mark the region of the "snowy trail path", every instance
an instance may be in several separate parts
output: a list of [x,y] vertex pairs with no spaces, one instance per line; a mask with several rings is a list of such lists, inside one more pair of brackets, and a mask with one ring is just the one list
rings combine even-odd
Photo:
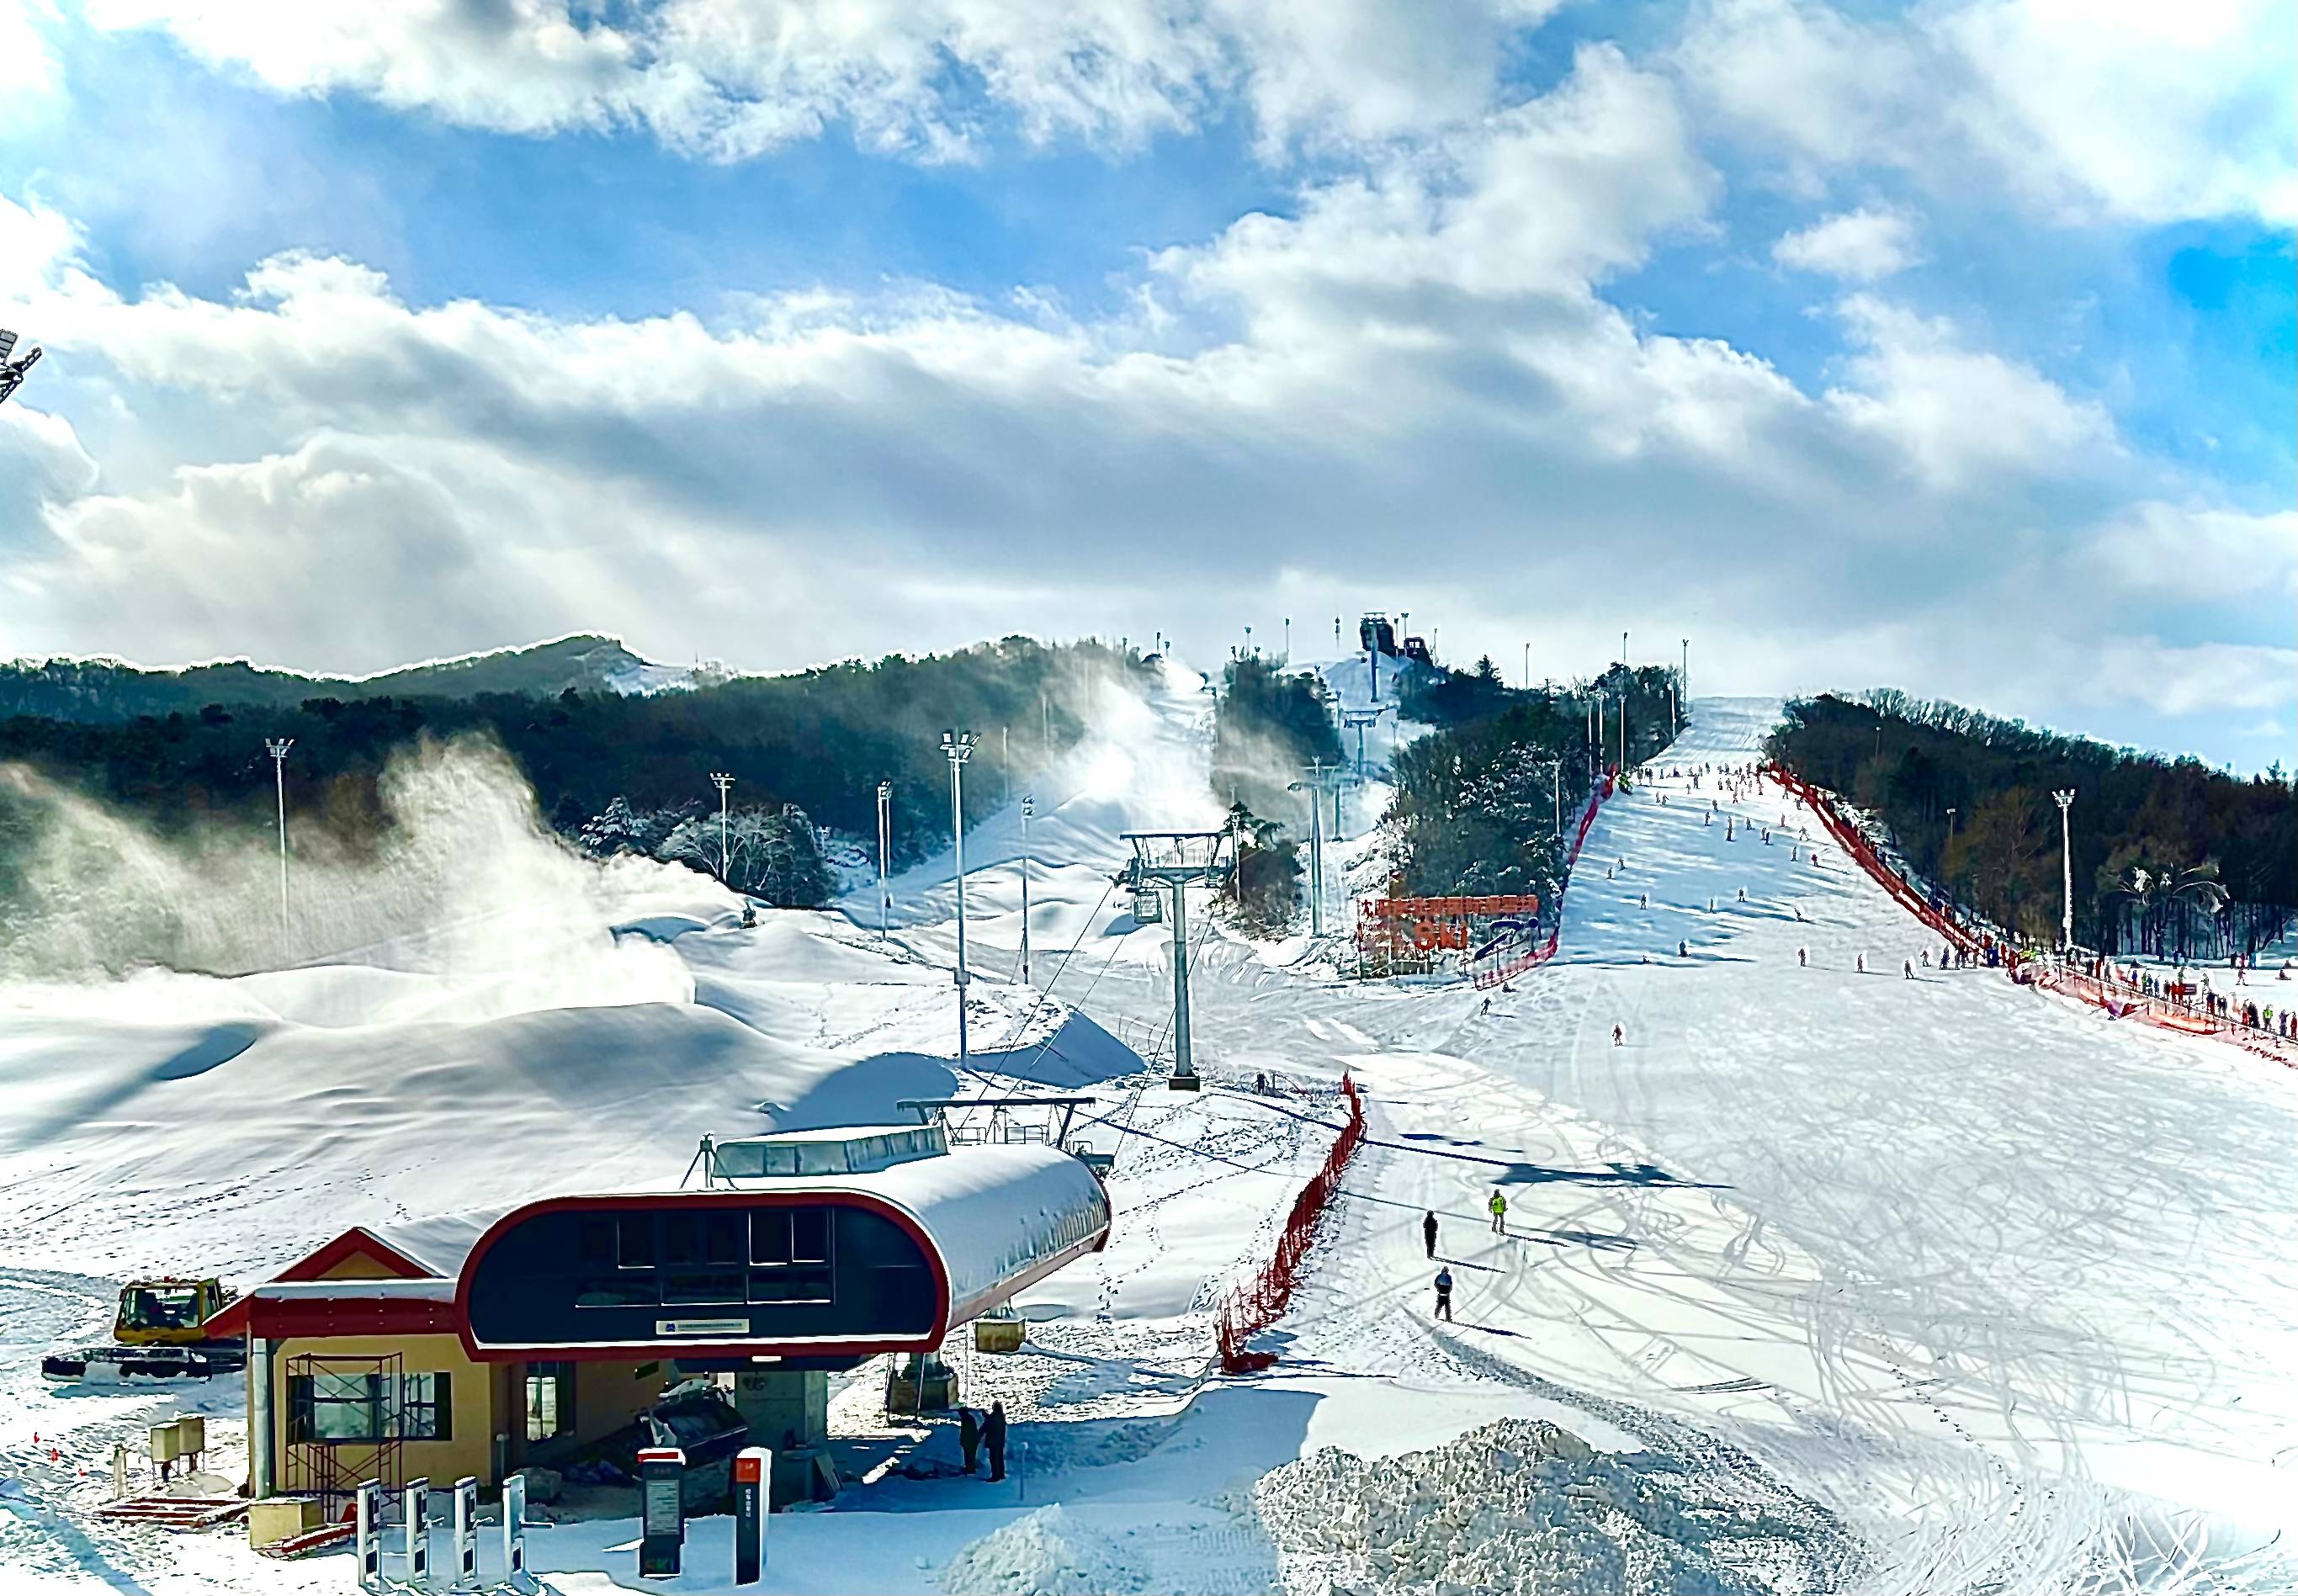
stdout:
[[[1355,1072],[1372,1094],[1372,1133],[1311,1279],[1277,1332],[1296,1370],[1374,1373],[1470,1412],[1517,1379],[1507,1407],[1558,1402],[1635,1430],[1641,1413],[1690,1418],[1846,1513],[1883,1553],[1864,1588],[1881,1591],[2289,1587],[2298,1450],[2298,1274],[2284,1243],[2298,1214],[2286,1176],[2298,1101],[2289,1073],[2224,1049],[2124,1030],[1978,972],[1899,971],[1923,933],[1829,844],[1816,867],[1777,788],[1749,789],[1702,823],[1715,781],[1664,782],[1605,806],[1565,912],[1562,958],[1481,1013],[1475,995],[1308,984],[1215,946],[1199,979],[1200,1027],[1231,1066]],[[1706,706],[1674,761],[1747,763],[1777,706]],[[1432,1328],[1421,1211],[1440,1213],[1460,1327]],[[1490,1236],[1483,1202],[1497,1183],[1510,1195],[1509,1238]],[[1155,992],[1120,976],[1112,999],[1151,1004]],[[1646,1423],[1648,1444],[1693,1444]]]

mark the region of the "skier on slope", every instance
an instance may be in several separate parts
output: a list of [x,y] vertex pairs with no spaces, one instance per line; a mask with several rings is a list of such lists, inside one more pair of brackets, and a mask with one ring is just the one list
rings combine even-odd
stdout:
[[1612,1030],[1612,1045],[1616,1047],[1624,1046],[1624,1033],[1623,1023],[1616,1022]]
[[1799,967],[1807,967],[1808,960],[1808,951],[1807,947],[1799,947],[1798,951]]
[[1434,1252],[1438,1233],[1438,1220],[1432,1210],[1425,1212],[1422,1226],[1425,1245],[1427,1256],[1432,1259],[1435,1256]]
[[1494,1234],[1505,1234],[1505,1218],[1508,1207],[1507,1200],[1503,1193],[1495,1188],[1486,1205],[1492,1220],[1492,1228]]
[[1912,981],[1914,978],[1914,967],[1912,958],[1903,961],[1903,979]]
[[1434,1317],[1448,1322],[1453,1322],[1451,1298],[1453,1286],[1453,1279],[1448,1268],[1441,1268],[1434,1280],[1435,1296]]
[[1865,973],[1865,963],[1864,951],[1856,955],[1856,967],[1857,972]]
[[1685,958],[1689,957],[1688,941],[1680,940],[1679,947],[1679,956]]

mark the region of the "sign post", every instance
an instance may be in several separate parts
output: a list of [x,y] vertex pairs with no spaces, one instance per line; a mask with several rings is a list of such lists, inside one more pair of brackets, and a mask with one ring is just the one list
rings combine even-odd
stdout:
[[767,1529],[771,1509],[772,1453],[768,1448],[747,1447],[736,1454],[732,1469],[735,1509],[734,1578],[736,1584],[756,1584],[762,1578],[767,1554]]
[[641,1577],[674,1577],[681,1573],[683,1534],[682,1476],[686,1462],[682,1450],[674,1446],[640,1449],[636,1459],[641,1490],[642,1527],[638,1571]]
[[504,1481],[502,1488],[502,1529],[504,1576],[507,1583],[516,1587],[525,1572],[524,1541],[526,1479],[524,1474],[515,1474]]
[[452,1507],[452,1526],[455,1562],[454,1585],[457,1589],[475,1585],[477,1578],[477,1482],[475,1476],[465,1476],[455,1482]]
[[355,1496],[357,1584],[361,1592],[374,1592],[381,1589],[381,1530],[382,1487],[379,1481],[370,1480],[358,1485]]
[[405,1582],[418,1588],[428,1582],[428,1478],[418,1478],[408,1483],[403,1494]]

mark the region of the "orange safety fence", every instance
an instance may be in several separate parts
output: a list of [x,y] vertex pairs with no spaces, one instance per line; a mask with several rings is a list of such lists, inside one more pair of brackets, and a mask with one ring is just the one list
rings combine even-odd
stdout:
[[1224,1300],[1216,1314],[1217,1347],[1222,1369],[1229,1373],[1251,1373],[1269,1367],[1277,1360],[1273,1352],[1247,1350],[1250,1338],[1276,1322],[1287,1309],[1302,1265],[1343,1170],[1365,1136],[1365,1117],[1361,1095],[1351,1078],[1344,1074],[1340,1084],[1348,1104],[1349,1116],[1320,1169],[1296,1196],[1272,1259]]

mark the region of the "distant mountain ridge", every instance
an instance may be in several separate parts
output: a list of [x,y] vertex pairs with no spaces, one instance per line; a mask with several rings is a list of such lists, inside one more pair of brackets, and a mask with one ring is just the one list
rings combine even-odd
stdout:
[[256,666],[245,659],[223,660],[175,669],[149,669],[106,657],[20,659],[0,666],[0,715],[23,715],[92,724],[195,711],[209,704],[291,707],[310,699],[366,699],[384,696],[466,699],[490,693],[553,697],[569,689],[639,696],[729,681],[733,673],[714,663],[685,667],[655,664],[632,652],[617,637],[581,633],[528,646],[419,664],[361,677],[317,675]]

